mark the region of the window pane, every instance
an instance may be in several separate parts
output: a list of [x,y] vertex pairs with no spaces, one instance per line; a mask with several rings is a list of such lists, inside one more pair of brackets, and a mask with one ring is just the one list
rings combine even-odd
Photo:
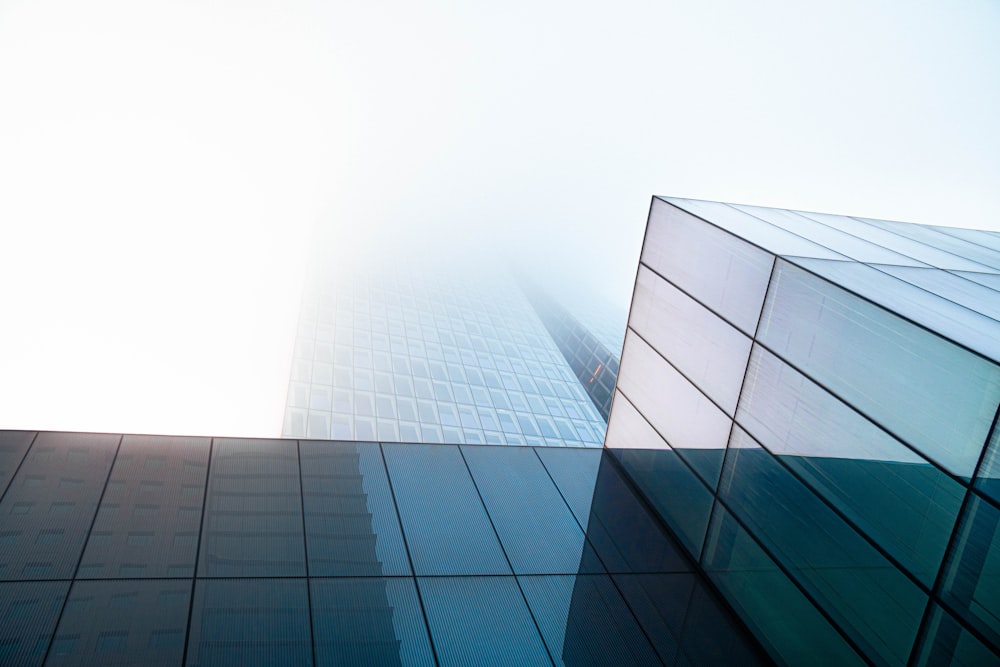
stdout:
[[643,263],[746,333],[752,334],[757,324],[773,261],[772,255],[659,199],[653,198],[641,259]]
[[0,582],[0,665],[41,665],[55,628],[69,588],[70,582]]
[[417,578],[439,662],[442,666],[493,665],[551,665],[550,660],[517,584],[513,576],[489,577],[460,577]]
[[310,579],[317,664],[322,665],[394,665],[413,666],[434,664],[425,624],[413,578],[362,578]]
[[385,444],[383,448],[391,482],[396,496],[403,528],[417,574],[510,574],[508,563],[457,446],[414,445],[397,445]]
[[299,446],[302,460],[302,482],[310,576],[351,576],[409,575],[410,568],[379,445],[370,443],[301,441]]
[[1000,370],[995,365],[841,289],[784,262],[779,262],[757,339],[833,393],[958,476],[971,477],[1000,399]]
[[2,431],[0,435],[0,498],[5,491],[10,481],[25,455],[36,433],[32,432],[20,431]]
[[931,588],[964,497],[964,489],[949,476],[758,345],[752,355],[737,420],[743,428],[806,481],[814,490],[841,510],[866,533]]
[[559,490],[582,527],[586,530],[590,514],[596,480],[603,452],[599,450],[572,448],[539,448],[534,450],[555,482]]
[[213,444],[198,576],[305,576],[305,559],[297,448],[294,441],[225,439],[216,439]]
[[926,635],[923,640],[923,645],[915,663],[921,667],[926,666],[983,667],[1000,665],[1000,652],[990,649],[964,628],[949,614],[935,604]]

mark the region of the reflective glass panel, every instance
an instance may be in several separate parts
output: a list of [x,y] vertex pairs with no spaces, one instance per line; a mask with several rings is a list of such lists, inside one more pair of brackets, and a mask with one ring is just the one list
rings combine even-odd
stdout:
[[934,605],[922,647],[914,664],[921,666],[986,667],[1000,665],[1000,652],[993,650],[977,639],[974,635],[957,623],[953,617],[938,606]]
[[949,565],[942,586],[941,598],[963,615],[966,622],[973,625],[988,637],[996,646],[1000,646],[1000,510],[989,502],[973,494],[966,510],[953,552],[949,557]]
[[463,446],[462,451],[515,574],[550,574],[603,571],[600,562],[586,543],[584,534],[533,449],[501,446]]
[[380,449],[377,443],[327,442],[301,441],[300,446],[303,493],[310,576],[349,576],[409,575],[410,568]]
[[559,576],[520,576],[518,579],[550,654],[557,665],[645,665],[658,664],[660,659],[609,577],[605,575],[580,574]]
[[[677,451],[669,447],[625,398],[619,395],[616,401],[608,434],[607,445],[662,517],[673,529],[690,553],[697,555],[700,551],[707,527],[713,499],[706,480],[699,479],[687,458],[681,461]],[[717,485],[718,477],[710,481],[712,490]],[[721,449],[716,470],[721,469]]]
[[997,366],[829,283],[780,261],[757,339],[833,393],[956,475],[971,477],[1000,399],[1000,370]]
[[414,582],[411,578],[366,577],[362,578],[310,579],[310,584],[316,652],[317,665],[396,665],[405,666],[434,665],[433,657]]
[[731,416],[734,412],[750,348],[750,339],[707,309],[641,265],[638,272],[628,325]]
[[510,574],[509,565],[458,447],[410,444],[384,444],[383,450],[416,574]]
[[28,453],[0,503],[0,516],[4,517],[0,529],[0,580],[64,579],[73,577],[90,527],[105,485],[120,438],[116,435],[55,433],[40,433]]
[[859,218],[870,224],[922,242],[945,251],[953,253],[996,269],[1000,268],[1000,252],[938,231],[928,226],[864,218]]
[[976,272],[956,271],[955,273],[967,279],[990,288],[996,291],[1000,291],[1000,273]]
[[963,486],[763,348],[754,347],[737,418],[742,427],[795,472],[819,494],[833,504],[929,587],[932,587],[965,493]]
[[721,505],[717,504],[702,560],[703,567],[754,635],[777,660],[792,665],[813,665],[821,655],[828,665],[867,665],[802,593],[776,565],[757,543]]
[[70,585],[68,582],[0,582],[0,664],[13,665],[40,666],[46,654]]
[[[960,305],[994,320],[1000,320],[1000,295],[995,290],[964,278],[952,272],[930,269],[881,265],[875,265],[875,268]],[[1000,330],[1000,323],[996,326]]]
[[643,263],[713,311],[746,333],[751,334],[755,330],[773,262],[772,255],[659,199],[653,198],[641,259]]
[[577,448],[538,448],[534,450],[539,457],[580,524],[586,530],[594,493],[594,489],[602,455],[601,450],[588,450]]
[[146,581],[77,581],[69,594],[46,665],[61,665],[180,664],[183,656],[192,581]]
[[514,576],[475,577],[451,577],[417,578],[439,662],[442,666],[493,665],[527,666],[552,664]]
[[0,499],[7,488],[8,484],[22,461],[31,443],[35,436],[35,432],[17,431],[1,431],[0,436]]
[[294,441],[226,439],[215,439],[213,445],[201,546],[198,576],[304,576],[306,572],[297,447]]
[[633,332],[629,331],[626,337],[622,366],[617,388],[669,444],[691,463],[707,483],[713,484],[718,476],[732,420],[652,348]]
[[979,490],[996,501],[1000,502],[1000,421],[994,428],[981,467],[977,474],[976,485]]
[[200,579],[196,581],[191,615],[187,665],[238,665],[242,666],[297,665],[313,664],[307,584],[305,579]]
[[817,602],[858,644],[866,654],[873,654],[890,663],[905,664],[927,600],[919,588],[788,472],[775,458],[736,426],[720,484],[720,496],[729,508]]
[[192,577],[194,573],[209,457],[209,439],[126,435],[123,440],[97,514],[80,566],[78,578],[148,577]]

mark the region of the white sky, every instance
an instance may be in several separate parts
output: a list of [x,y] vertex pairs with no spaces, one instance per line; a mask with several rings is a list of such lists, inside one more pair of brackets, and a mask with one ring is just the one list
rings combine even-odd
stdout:
[[779,0],[597,3],[537,0],[500,3],[276,0],[0,1],[0,427],[267,436],[279,432],[304,263],[316,228],[350,256],[357,247],[391,244],[403,229],[420,232],[411,252],[447,254],[505,247],[626,307],[651,194],[662,194],[1000,230],[1000,5],[993,0],[792,2]]

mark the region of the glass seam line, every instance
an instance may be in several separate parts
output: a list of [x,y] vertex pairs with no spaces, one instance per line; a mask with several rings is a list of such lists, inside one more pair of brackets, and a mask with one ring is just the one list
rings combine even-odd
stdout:
[[211,468],[214,451],[215,437],[209,439],[209,447],[204,484],[201,514],[192,575],[191,580],[191,588],[185,638],[182,656],[182,665],[187,663],[187,657],[189,650],[195,593],[201,550],[201,542],[207,509],[207,494],[210,481]]
[[316,665],[316,637],[314,629],[313,608],[311,600],[311,582],[309,572],[309,559],[308,542],[305,517],[304,504],[304,499],[305,493],[302,476],[301,448],[299,440],[295,439],[297,461],[299,488],[300,486],[300,501],[301,521],[303,532],[303,554],[305,567],[307,602],[307,606],[309,618],[310,640],[310,645],[312,665]]
[[21,468],[39,435],[42,431],[35,431],[28,446],[14,470],[10,479],[0,496],[0,503],[2,501],[13,484]]
[[[111,476],[114,470],[114,466],[118,456],[124,436],[119,434],[115,452],[109,465],[101,493],[94,508],[93,515],[82,544],[72,576],[75,582],[88,542],[105,494]],[[41,665],[45,663],[51,651],[69,598],[73,590],[73,584],[70,584],[64,598],[41,662]]]
[[[959,476],[946,469],[942,464],[938,463],[935,457],[931,457],[919,450],[913,445],[899,436],[892,430],[888,428],[849,401],[845,399],[808,373],[799,368],[796,364],[790,362],[781,355],[772,350],[768,345],[755,338],[751,341],[757,345],[766,350],[785,364],[838,400],[853,411],[892,437],[905,447],[913,452],[952,479],[965,486],[969,484]],[[656,275],[694,300],[700,305],[709,311],[722,319],[735,328],[734,325],[699,300],[692,296],[682,289],[660,274],[653,270],[649,269]],[[992,365],[997,366],[997,363],[990,359],[981,355],[977,355]],[[701,393],[711,400],[697,384],[692,383]],[[947,342],[953,342],[949,339],[933,334],[938,338]],[[817,276],[819,278],[830,284],[837,285],[821,277]],[[659,352],[656,348],[650,345],[651,348]],[[766,297],[763,305],[767,305]],[[800,269],[802,268],[792,264],[796,268]],[[896,314],[886,310],[889,314]],[[661,353],[660,356],[667,360]],[[636,332],[636,336],[642,337]],[[776,259],[784,259],[779,257]]]
[[[933,604],[937,601],[940,606],[940,595],[946,573],[956,553],[958,536],[966,519],[972,496],[980,497],[974,491],[971,484],[966,491],[949,539],[933,585],[932,594],[925,608],[917,636],[921,641],[915,641],[909,658],[908,665],[914,665],[917,658],[918,646],[922,648],[927,637],[920,632],[927,633]],[[987,440],[981,452],[974,473],[979,472],[985,459],[990,438],[1000,419],[1000,406],[998,406],[991,429],[987,432]],[[952,614],[958,623],[982,641],[980,633],[965,622],[964,614]],[[993,642],[985,641],[985,646],[993,646]],[[951,612],[951,604],[945,605]]]
[[475,478],[467,461],[461,446],[456,446],[469,475],[495,536],[519,591],[531,618],[539,638],[553,667],[556,664],[544,636],[541,631],[540,626],[529,603],[519,580],[514,572],[512,564],[494,523],[491,515],[482,496]]
[[384,443],[378,442],[376,444],[380,458],[383,464],[396,518],[399,528],[410,569],[411,577],[420,607],[421,614],[423,618],[428,639],[435,665],[440,664],[437,654],[433,633],[431,631],[420,587],[418,583],[404,527],[403,527],[392,480],[384,454]]

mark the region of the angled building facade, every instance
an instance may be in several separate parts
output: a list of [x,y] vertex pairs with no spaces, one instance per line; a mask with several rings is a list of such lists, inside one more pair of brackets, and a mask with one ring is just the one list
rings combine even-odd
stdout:
[[1000,507],[997,420],[1000,386],[1000,236],[993,233],[671,198],[655,198],[651,206],[606,444],[708,576],[777,661],[792,664],[996,664],[1000,658]]

